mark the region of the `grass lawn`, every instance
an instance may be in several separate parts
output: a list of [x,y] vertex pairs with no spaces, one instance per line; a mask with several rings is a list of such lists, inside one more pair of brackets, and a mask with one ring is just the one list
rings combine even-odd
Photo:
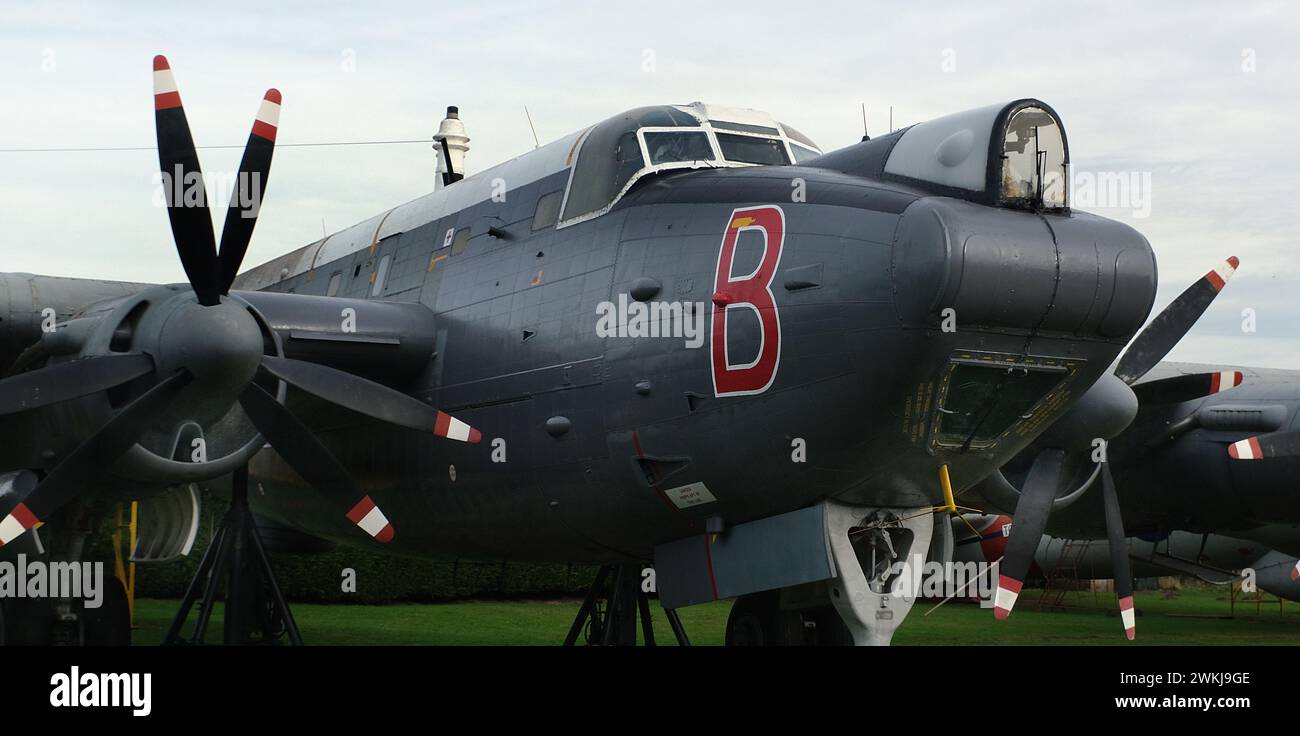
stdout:
[[[295,604],[292,608],[306,643],[324,645],[560,645],[581,603],[578,599],[536,601],[469,601],[440,604],[399,604],[382,606]],[[963,603],[951,602],[927,614],[935,604],[920,600],[894,638],[895,645],[966,644],[1126,644],[1111,594],[1077,593],[1067,600],[1076,607],[1063,613],[1032,610],[1037,591],[1027,590],[1009,621],[997,622],[990,610]],[[1236,618],[1229,619],[1227,589],[1188,589],[1168,599],[1159,591],[1137,593],[1137,644],[1153,645],[1188,644],[1240,645],[1263,644],[1300,644],[1300,605],[1288,603],[1280,615],[1277,604],[1265,605],[1257,616],[1254,605],[1238,605]],[[681,619],[694,645],[722,645],[730,604],[729,600],[680,610]],[[159,643],[178,605],[176,600],[137,600],[135,642],[146,645]],[[673,637],[657,601],[652,601],[656,638],[660,644],[673,644]],[[220,641],[220,606],[209,629],[209,641]]]

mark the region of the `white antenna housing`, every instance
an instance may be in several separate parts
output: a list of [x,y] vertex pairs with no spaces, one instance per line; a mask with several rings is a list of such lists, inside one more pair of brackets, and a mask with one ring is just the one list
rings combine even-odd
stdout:
[[458,107],[449,105],[445,118],[440,123],[438,131],[433,138],[437,154],[438,168],[443,184],[447,185],[464,178],[465,173],[464,166],[465,156],[469,149],[468,143],[470,139],[465,133],[465,126],[459,118]]

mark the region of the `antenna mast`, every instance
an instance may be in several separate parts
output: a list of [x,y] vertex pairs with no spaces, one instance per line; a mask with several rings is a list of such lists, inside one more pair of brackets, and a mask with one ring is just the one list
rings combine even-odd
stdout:
[[540,148],[540,143],[530,114],[526,105],[524,106],[525,112],[535,143],[535,148]]

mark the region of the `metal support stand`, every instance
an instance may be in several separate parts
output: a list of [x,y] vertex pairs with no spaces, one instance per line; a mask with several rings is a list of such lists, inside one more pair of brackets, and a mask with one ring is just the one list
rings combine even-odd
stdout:
[[[648,596],[641,586],[640,569],[633,565],[607,565],[600,568],[564,641],[565,646],[574,646],[582,635],[588,645],[611,646],[635,646],[637,642],[637,621],[639,615],[641,626],[641,637],[646,646],[656,646]],[[665,614],[679,646],[691,646],[676,610],[666,610]]]
[[[214,535],[163,641],[164,645],[203,643],[223,578],[226,582],[225,616],[222,641],[226,644],[253,644],[248,635],[249,623],[245,617],[249,610],[257,610],[263,620],[251,623],[273,638],[280,622],[291,645],[302,645],[302,640],[295,621],[275,577],[248,505],[248,470],[246,466],[233,473],[231,503],[220,527]],[[188,639],[182,638],[181,632],[196,601],[200,607],[193,633]],[[267,606],[260,606],[264,584],[271,596]]]
[[829,500],[824,502],[827,539],[838,576],[828,582],[832,604],[843,620],[857,646],[877,646],[889,644],[893,634],[911,609],[920,586],[921,566],[930,544],[935,515],[931,508],[895,509],[878,509],[852,506]]

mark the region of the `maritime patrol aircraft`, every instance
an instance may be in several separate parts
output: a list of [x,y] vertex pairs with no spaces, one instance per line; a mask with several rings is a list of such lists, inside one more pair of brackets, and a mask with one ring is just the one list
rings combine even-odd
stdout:
[[[1157,534],[1129,537],[1124,544],[1134,577],[1184,576],[1197,578],[1213,585],[1245,584],[1248,580],[1259,590],[1284,600],[1300,601],[1300,566],[1295,555],[1269,546],[1275,544],[1295,551],[1300,537],[1293,532],[1285,537],[1273,536],[1269,543],[1214,533],[1202,533],[1176,530]],[[1035,551],[1033,563],[1041,575],[1074,580],[1113,580],[1116,576],[1107,539],[1063,538],[1043,535]],[[954,527],[955,540],[954,559],[960,562],[993,563],[1004,557],[1007,537],[1014,524],[1010,515],[970,515]],[[1054,597],[1047,593],[1048,602]]]
[[[737,596],[745,642],[794,643],[784,626],[793,610],[812,631],[820,620],[858,644],[887,644],[912,602],[891,593],[900,563],[943,547],[953,500],[1014,458],[1085,396],[1142,326],[1155,299],[1156,263],[1147,239],[1126,225],[1069,208],[1069,146],[1061,117],[1043,101],[1023,98],[923,122],[826,153],[789,125],[758,111],[698,103],[631,109],[472,176],[464,176],[467,131],[453,108],[437,135],[442,187],[247,271],[242,266],[270,171],[282,95],[268,90],[257,115],[218,242],[196,152],[170,64],[154,59],[155,115],[166,210],[187,283],[153,286],[6,273],[1,281],[0,360],[13,368],[0,385],[2,550],[78,559],[89,519],[125,498],[142,501],[140,559],[167,559],[189,550],[197,525],[197,483],[229,496],[232,508],[205,555],[167,641],[201,641],[220,586],[227,587],[226,642],[273,628],[301,640],[269,568],[262,538],[268,527],[404,555],[591,562],[603,566],[566,641],[618,644],[653,638],[637,569],[653,561],[657,590],[680,642],[677,608]],[[1191,323],[1174,318],[1142,333],[1125,355],[1159,359]],[[61,604],[15,612],[26,630],[52,617],[62,626],[78,618]]]
[[[1064,543],[1107,539],[1107,544],[1074,545],[1075,552],[1086,545],[1086,563],[1100,577],[1114,577],[1118,589],[1131,591],[1130,562],[1150,574],[1184,574],[1223,584],[1237,578],[1240,570],[1254,570],[1260,588],[1286,599],[1300,600],[1300,505],[1293,491],[1300,424],[1300,375],[1296,371],[1224,365],[1160,363],[1143,382],[1133,385],[1136,400],[1127,414],[1128,424],[1108,442],[1107,465],[1113,468],[1113,492],[1124,523],[1118,543],[1108,535],[1104,495],[1089,491],[1101,471],[1100,463],[1075,463],[1072,477],[1062,482],[1052,500],[1051,518],[1038,532],[1047,532],[1034,546],[1033,561],[1043,571],[1056,566]],[[977,486],[994,510],[1014,511],[1023,496],[999,472]],[[1107,560],[1091,559],[1105,552]]]

